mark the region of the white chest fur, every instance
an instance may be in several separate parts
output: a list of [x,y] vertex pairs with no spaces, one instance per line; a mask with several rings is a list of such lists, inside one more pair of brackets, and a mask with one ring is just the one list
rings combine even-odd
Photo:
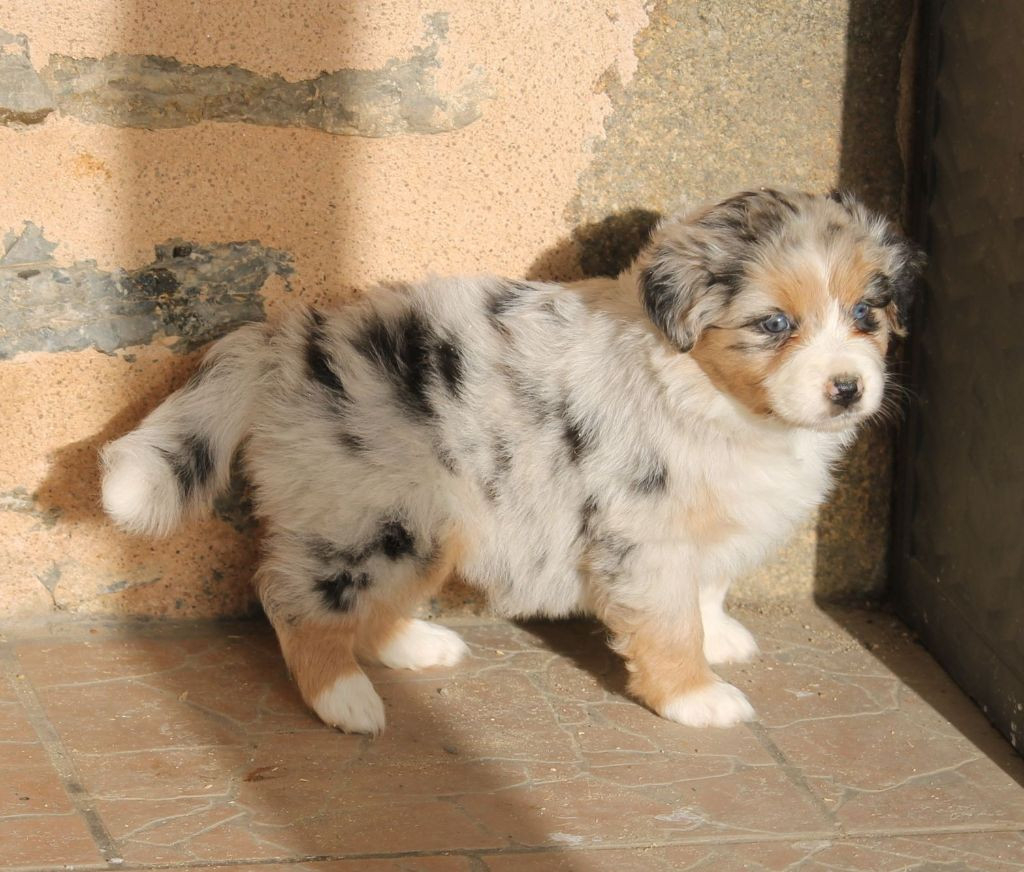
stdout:
[[836,436],[807,431],[758,427],[733,432],[729,437],[715,437],[706,433],[697,438],[683,438],[676,453],[668,519],[673,528],[670,532],[686,545],[688,572],[702,582],[728,580],[755,564],[793,532],[794,528],[808,518],[828,493],[831,482],[830,468],[842,448]]

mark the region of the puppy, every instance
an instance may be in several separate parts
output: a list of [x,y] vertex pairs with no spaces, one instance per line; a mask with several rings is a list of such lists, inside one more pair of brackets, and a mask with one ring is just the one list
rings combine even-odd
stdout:
[[717,677],[708,665],[749,659],[758,649],[749,631],[722,610],[729,582],[755,564],[821,503],[830,487],[830,470],[861,424],[882,409],[887,384],[885,355],[891,338],[903,334],[920,255],[851,196],[759,190],[663,222],[633,266],[618,277],[561,285],[489,278],[445,279],[379,288],[361,302],[329,311],[307,310],[273,325],[247,325],[214,344],[197,374],[130,433],[103,449],[103,504],[113,520],[128,531],[163,535],[225,487],[232,455],[245,439],[245,463],[268,534],[256,586],[302,696],[324,722],[351,732],[377,733],[386,722],[382,703],[358,661],[415,669],[454,664],[467,650],[456,632],[412,617],[416,606],[454,571],[486,592],[497,611],[512,617],[596,614],[628,666],[630,693],[663,717],[691,726],[727,726],[754,717],[745,695]]

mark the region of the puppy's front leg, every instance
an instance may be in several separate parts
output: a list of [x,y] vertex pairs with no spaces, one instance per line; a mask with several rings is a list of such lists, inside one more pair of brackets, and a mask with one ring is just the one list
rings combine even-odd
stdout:
[[728,580],[717,580],[701,585],[699,595],[700,611],[704,637],[703,644],[704,656],[711,665],[747,662],[759,653],[758,645],[752,634],[738,621],[724,612],[724,601],[728,587]]
[[625,658],[629,676],[628,691],[662,717],[690,726],[729,726],[755,718],[754,710],[741,691],[720,679],[711,670],[705,657],[700,609],[696,590],[688,591],[675,587],[671,598],[658,596],[651,604],[638,607],[637,597],[628,605],[608,599],[601,610],[602,619],[613,635],[612,647]]

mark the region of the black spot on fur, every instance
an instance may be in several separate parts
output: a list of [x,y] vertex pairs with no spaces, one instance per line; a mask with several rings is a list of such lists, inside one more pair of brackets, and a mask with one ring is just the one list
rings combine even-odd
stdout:
[[349,399],[342,382],[333,367],[330,353],[327,346],[324,328],[327,319],[316,309],[310,311],[311,323],[306,336],[305,358],[309,377],[327,389],[337,400],[345,402]]
[[365,572],[356,573],[348,570],[344,570],[331,576],[319,579],[314,583],[314,589],[320,594],[325,605],[333,611],[348,612],[354,605],[358,592],[367,589],[371,583],[370,576]]
[[505,378],[511,393],[518,403],[532,418],[537,424],[541,423],[551,416],[555,410],[555,404],[549,401],[544,395],[543,385],[538,382],[533,382],[530,378],[508,366],[501,366],[500,371]]
[[177,480],[183,500],[187,500],[197,489],[206,485],[212,475],[214,466],[211,448],[208,441],[198,434],[191,434],[183,440],[182,449],[177,453],[163,452],[168,461]]
[[503,280],[497,283],[496,287],[492,292],[487,302],[487,315],[494,329],[507,336],[508,329],[501,319],[514,308],[523,292],[530,290],[529,287],[513,281]]
[[510,470],[513,458],[511,447],[507,440],[499,436],[495,441],[493,451],[495,472],[498,477],[504,477]]
[[709,284],[717,284],[725,287],[730,298],[736,296],[740,291],[745,273],[745,264],[740,261],[736,261],[726,266],[720,267],[714,272],[709,272]]
[[432,372],[431,347],[435,339],[428,325],[416,311],[410,309],[396,321],[389,323],[378,317],[371,318],[355,345],[358,351],[382,370],[394,387],[403,406],[416,417],[431,417],[435,414],[428,393]]
[[316,536],[311,536],[306,539],[306,544],[309,549],[310,553],[317,561],[328,564],[335,563],[340,561],[349,562],[349,553],[340,549],[332,542],[322,537]]
[[595,573],[606,578],[613,578],[620,574],[627,559],[637,547],[636,543],[629,540],[617,533],[609,532],[596,537],[591,544],[589,551],[591,567]]
[[413,536],[399,520],[388,520],[381,525],[373,550],[378,551],[391,560],[397,560],[403,557],[415,554],[415,541]]
[[650,495],[664,493],[667,486],[667,468],[663,462],[657,462],[643,476],[633,481],[632,486],[637,493],[645,495]]
[[578,537],[587,539],[591,536],[592,532],[593,519],[597,511],[597,497],[590,495],[584,502],[580,510],[580,521],[578,533]]
[[584,440],[582,431],[577,422],[567,418],[565,424],[564,437],[569,447],[570,455],[570,459],[574,462],[579,462],[583,454],[584,448]]
[[563,427],[563,437],[569,451],[570,460],[574,463],[579,463],[588,451],[593,447],[594,437],[592,433],[587,430],[583,422],[573,414],[567,402],[560,406],[559,412]]
[[448,472],[453,475],[457,475],[457,466],[455,458],[451,451],[443,444],[438,441],[434,444],[435,453],[442,467]]
[[367,447],[364,441],[359,437],[353,434],[346,432],[339,433],[339,440],[343,446],[353,452],[358,453],[366,451]]
[[789,198],[789,197],[780,191],[773,189],[765,189],[763,193],[775,201],[780,206],[791,214],[797,214],[797,207]]
[[483,490],[489,501],[494,502],[499,498],[503,479],[507,476],[511,468],[513,457],[510,444],[501,436],[495,437],[492,450],[493,464],[492,472],[482,483]]
[[451,341],[442,341],[437,346],[436,351],[438,367],[449,393],[453,397],[459,396],[463,382],[464,372],[464,364],[462,354],[458,346]]
[[391,561],[397,561],[406,557],[417,556],[415,537],[397,517],[391,516],[382,520],[375,534],[366,544],[358,548],[345,548],[323,537],[311,536],[306,541],[311,555],[318,561],[329,566],[341,564],[348,568],[359,567],[372,557],[382,556]]

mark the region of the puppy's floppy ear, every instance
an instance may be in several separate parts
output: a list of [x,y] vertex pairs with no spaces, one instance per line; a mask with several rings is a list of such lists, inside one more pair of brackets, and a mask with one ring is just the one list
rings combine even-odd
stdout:
[[786,215],[796,209],[778,190],[741,193],[686,219],[671,221],[657,229],[651,248],[642,256],[643,269],[639,281],[641,298],[650,319],[682,352],[690,351],[706,328],[713,325],[740,288],[746,261],[755,245],[769,238],[782,224]]
[[897,236],[893,233],[889,233],[886,238],[886,244],[890,251],[890,264],[887,277],[892,291],[892,298],[886,310],[894,333],[898,336],[906,336],[909,324],[909,316],[914,297],[919,286],[919,280],[927,261],[925,254],[915,243]]
[[716,309],[721,303],[711,297],[712,276],[698,255],[687,246],[663,245],[656,247],[649,262],[640,274],[640,293],[645,310],[652,321],[681,352],[689,352],[696,343],[704,329],[713,322]]

